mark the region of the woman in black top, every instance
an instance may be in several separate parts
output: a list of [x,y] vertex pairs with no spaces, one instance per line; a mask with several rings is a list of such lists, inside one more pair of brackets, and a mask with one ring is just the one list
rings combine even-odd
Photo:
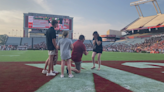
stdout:
[[90,69],[94,69],[95,67],[95,62],[94,57],[95,59],[96,54],[98,54],[98,63],[99,65],[98,70],[100,70],[101,60],[101,55],[103,51],[102,43],[102,39],[99,35],[97,31],[96,30],[93,34],[93,50],[92,57],[93,67]]

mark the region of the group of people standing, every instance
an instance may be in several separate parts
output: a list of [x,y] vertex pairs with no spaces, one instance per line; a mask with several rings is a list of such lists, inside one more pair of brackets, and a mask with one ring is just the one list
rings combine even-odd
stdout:
[[[58,26],[58,22],[55,20],[51,21],[52,27],[49,28],[46,33],[46,41],[48,52],[49,57],[48,58],[45,63],[45,66],[43,70],[42,71],[43,74],[46,74],[46,76],[54,76],[59,72],[55,71],[54,72],[54,67],[52,67],[56,64],[58,55],[58,51],[60,48],[61,64],[61,73],[60,77],[63,78],[64,76],[64,71],[65,63],[67,63],[66,72],[67,70],[68,78],[69,76],[71,78],[75,76],[72,73],[73,70],[76,73],[80,73],[81,71],[81,65],[82,61],[81,59],[83,54],[88,55],[88,51],[86,49],[85,45],[83,43],[85,39],[85,37],[84,35],[80,35],[78,40],[76,42],[72,43],[72,40],[67,37],[69,37],[69,33],[68,31],[64,31],[62,35],[62,39],[59,40],[57,44],[56,41],[56,32],[55,28]],[[93,67],[90,69],[95,69],[95,57],[98,53],[98,70],[100,70],[101,60],[101,55],[103,50],[102,43],[102,39],[99,35],[97,31],[96,30],[93,34],[93,51],[92,55]],[[75,64],[75,68],[72,68],[71,65],[72,64],[71,59]],[[47,71],[47,67],[48,65],[48,69]],[[72,49],[72,54],[71,52]]]

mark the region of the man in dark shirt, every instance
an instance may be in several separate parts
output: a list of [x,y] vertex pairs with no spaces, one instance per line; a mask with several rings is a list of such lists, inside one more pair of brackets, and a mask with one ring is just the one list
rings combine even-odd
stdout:
[[[42,71],[43,74],[46,74],[46,76],[54,76],[57,74],[54,74],[58,72],[54,71],[53,66],[53,60],[54,56],[58,53],[56,42],[56,30],[53,28],[56,28],[58,24],[59,23],[55,20],[54,19],[51,23],[52,25],[53,26],[49,28],[46,32],[46,43],[48,51],[48,54],[49,56],[45,64],[45,67]],[[49,66],[48,71],[46,70],[47,64]]]
[[79,38],[80,39],[76,41],[73,45],[72,57],[71,57],[75,64],[76,68],[74,69],[72,68],[71,70],[77,73],[80,73],[81,69],[81,63],[82,63],[81,59],[83,54],[87,55],[88,53],[86,50],[86,48],[84,44],[83,43],[85,39],[86,38],[82,35],[80,35]]

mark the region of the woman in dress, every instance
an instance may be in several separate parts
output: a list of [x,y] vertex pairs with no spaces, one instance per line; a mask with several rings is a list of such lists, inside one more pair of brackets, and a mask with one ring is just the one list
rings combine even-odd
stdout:
[[61,76],[59,77],[63,78],[64,76],[64,69],[65,63],[67,63],[68,73],[69,71],[69,76],[67,76],[71,78],[75,76],[72,75],[71,68],[71,59],[70,61],[71,57],[71,49],[73,49],[73,47],[72,40],[67,38],[69,37],[69,35],[68,31],[64,31],[62,35],[63,37],[63,38],[59,40],[58,44],[57,48],[58,46],[58,50],[60,47],[60,55],[62,60],[61,61]]

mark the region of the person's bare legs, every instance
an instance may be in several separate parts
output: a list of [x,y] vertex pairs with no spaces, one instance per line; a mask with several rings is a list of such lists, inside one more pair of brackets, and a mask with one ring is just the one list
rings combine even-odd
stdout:
[[[75,68],[72,68],[70,69],[76,73],[80,73],[81,71],[81,63],[80,66],[80,70],[79,70]],[[76,64],[75,65],[76,67]]]
[[47,60],[46,59],[44,70],[46,70],[49,62],[49,56]]
[[[49,58],[48,58],[45,63],[45,66],[43,70],[46,70],[49,63]],[[52,71],[54,71],[54,66],[53,68],[54,64],[53,65],[54,60],[52,63],[51,69],[52,67]],[[54,59],[54,54],[53,57]],[[58,58],[57,57],[57,59],[58,59]],[[57,62],[57,61],[56,60],[56,62]]]
[[77,73],[80,73],[80,71],[74,68],[71,68],[71,70]]
[[101,60],[101,53],[98,53],[98,66],[99,64],[98,70],[100,70]]
[[61,75],[64,75],[64,71],[65,61],[63,60],[61,60]]
[[53,55],[53,60],[52,67],[52,71],[54,71],[54,66],[53,68],[54,65],[54,61],[55,63],[54,59],[55,55]]
[[52,72],[53,60],[53,55],[49,55],[49,63],[48,67],[49,65],[48,70],[48,72],[49,74],[51,70]]
[[67,61],[67,64],[69,75],[72,75],[71,66],[71,60],[69,58]]
[[94,69],[95,67],[95,57],[97,53],[95,52],[92,53],[92,57],[93,67],[90,69]]

